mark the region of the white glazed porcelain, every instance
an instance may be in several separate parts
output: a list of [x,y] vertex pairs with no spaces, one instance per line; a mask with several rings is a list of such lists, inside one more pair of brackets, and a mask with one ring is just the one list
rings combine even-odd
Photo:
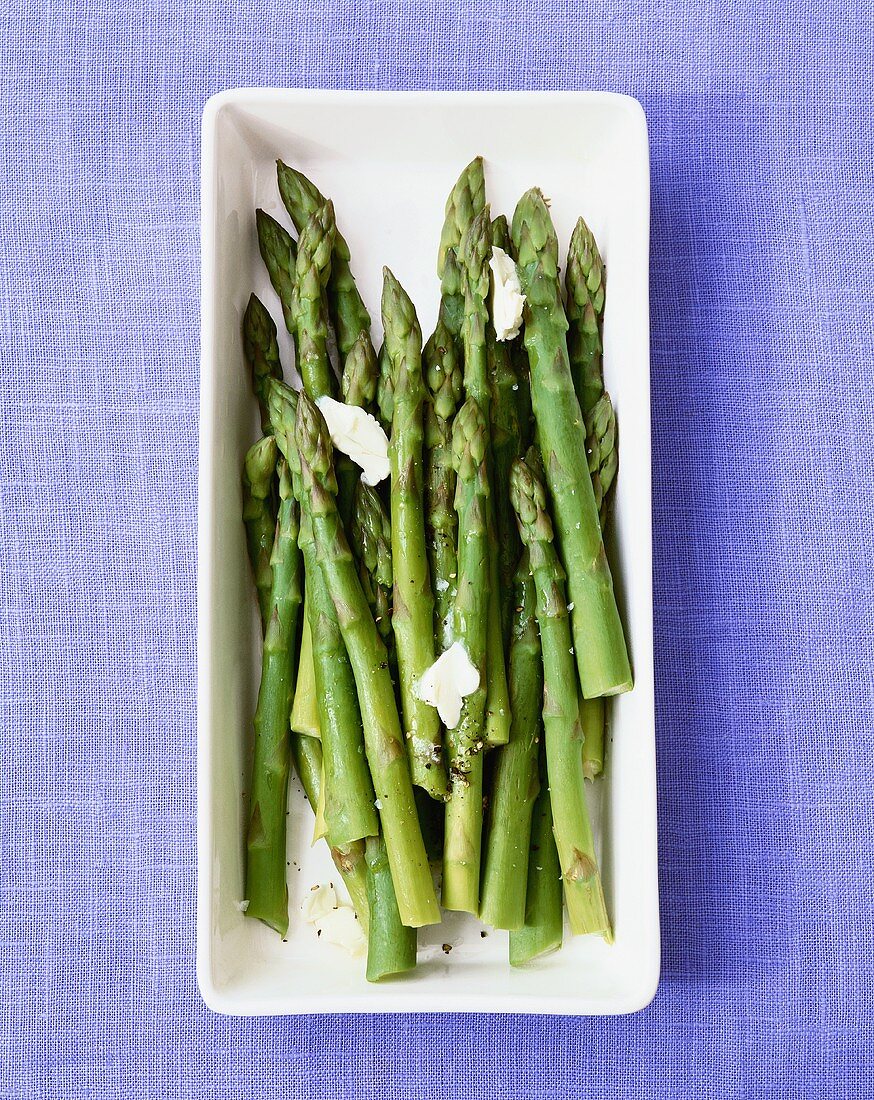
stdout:
[[[652,638],[648,249],[649,227],[649,163],[645,117],[636,100],[600,93],[370,93],[243,89],[214,96],[205,106],[202,140],[202,326],[198,612],[198,979],[204,999],[215,1010],[240,1015],[324,1012],[451,1011],[610,1014],[639,1010],[655,995],[660,963],[658,903]],[[338,879],[323,844],[310,847],[311,813],[294,778],[291,783],[288,851],[291,925],[287,942],[242,914],[244,813],[251,723],[257,692],[259,627],[241,520],[240,469],[245,450],[258,435],[257,414],[241,352],[240,321],[250,291],[259,293],[283,331],[281,314],[258,255],[253,209],[260,204],[290,227],[276,190],[276,157],[304,170],[335,203],[339,224],[351,247],[353,269],[372,316],[377,347],[382,266],[388,264],[414,298],[426,337],[435,322],[439,291],[435,263],[445,198],[462,167],[476,154],[484,154],[492,212],[511,215],[518,196],[533,184],[549,195],[559,236],[565,246],[577,216],[583,214],[598,238],[609,272],[604,334],[606,383],[616,405],[621,441],[620,473],[610,547],[637,680],[634,690],[614,702],[607,771],[594,811],[601,822],[603,876],[616,933],[613,946],[593,937],[567,938],[561,952],[518,971],[507,964],[507,936],[459,915],[420,933],[420,965],[405,979],[376,986],[365,983],[363,963],[322,942],[297,916],[302,897],[313,884]]]

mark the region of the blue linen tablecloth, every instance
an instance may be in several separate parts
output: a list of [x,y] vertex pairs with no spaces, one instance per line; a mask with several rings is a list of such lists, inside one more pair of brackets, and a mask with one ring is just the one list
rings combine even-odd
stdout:
[[[2,249],[0,256],[0,474],[2,771],[0,937],[2,1098],[337,1098],[514,1100],[586,1097],[852,1097],[872,1095],[874,944],[872,907],[874,590],[872,326],[874,307],[874,178],[872,174],[872,30],[865,2],[682,0],[402,2],[122,0],[44,4],[15,1],[0,6]],[[201,106],[213,91],[243,85],[373,88],[602,88],[635,94],[647,109],[652,146],[652,258],[655,611],[664,962],[662,986],[653,1006],[635,1017],[597,1020],[441,1016],[236,1020],[213,1016],[200,1001],[194,975],[196,445],[198,378],[198,146]]]

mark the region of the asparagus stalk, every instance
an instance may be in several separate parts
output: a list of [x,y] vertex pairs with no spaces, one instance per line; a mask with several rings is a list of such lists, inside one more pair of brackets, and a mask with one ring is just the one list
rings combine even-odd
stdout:
[[[334,863],[342,877],[359,920],[367,935],[369,926],[369,912],[364,840],[358,840],[346,845],[331,847],[331,855]],[[293,733],[291,740],[292,758],[306,797],[314,811],[322,799],[322,749],[319,741],[311,737]]]
[[[616,420],[609,394],[605,390],[586,415],[588,460],[596,502],[599,508],[599,519],[602,532],[606,530],[613,487],[618,469],[618,452],[616,446]],[[587,778],[593,779],[603,771],[606,718],[606,707],[603,699],[582,699],[580,716],[584,734],[583,759],[584,772]]]
[[[493,462],[493,491],[502,629],[505,642],[509,643],[514,604],[514,578],[521,550],[515,517],[509,498],[509,472],[513,461],[524,454],[528,445],[530,396],[526,371],[517,371],[514,343],[498,341],[492,323],[486,326],[491,400],[490,424]],[[492,244],[510,254],[509,227],[503,214],[492,222]]]
[[255,734],[247,849],[246,879],[247,915],[262,920],[284,936],[288,927],[288,894],[286,880],[286,818],[289,765],[288,723],[296,660],[295,639],[301,595],[299,568],[297,506],[292,493],[290,474],[286,462],[281,462],[279,468],[280,503],[271,562],[273,573],[269,614],[264,640],[261,679],[254,722]]
[[[345,238],[337,231],[332,244],[331,274],[327,289],[330,312],[336,336],[338,352],[342,369],[356,341],[364,334],[369,343],[370,317],[358,290],[350,266],[350,251]],[[325,198],[312,182],[301,173],[286,165],[281,160],[277,162],[278,183],[282,200],[298,231],[302,232],[306,223],[318,210],[326,205]]]
[[375,489],[359,481],[355,493],[353,514],[350,530],[350,542],[359,564],[359,574],[364,592],[376,625],[391,658],[394,650],[391,615],[393,582],[393,573],[391,543],[391,522]]
[[543,718],[554,831],[562,872],[564,894],[573,933],[600,933],[609,939],[611,935],[584,792],[582,757],[582,732],[579,719],[579,705],[564,585],[565,575],[554,546],[552,524],[546,509],[546,495],[542,484],[523,459],[515,461],[511,474],[511,492],[523,542],[528,549],[537,598],[537,618],[540,629],[544,671]]
[[324,816],[331,845],[341,845],[377,833],[379,824],[374,807],[374,793],[363,752],[364,742],[355,679],[346,653],[335,610],[315,542],[310,500],[299,474],[301,460],[294,443],[295,412],[301,398],[285,384],[273,381],[269,393],[269,408],[277,442],[297,476],[301,511],[300,545],[306,569],[309,623],[311,633],[315,696],[317,701],[325,772]]
[[521,198],[513,218],[513,240],[517,251],[521,283],[526,295],[525,344],[529,359],[534,414],[564,560],[568,570],[574,644],[581,686],[586,698],[625,692],[632,686],[632,674],[608,564],[602,542],[596,503],[585,455],[585,427],[573,385],[567,351],[567,327],[558,278],[558,246],[548,209],[540,192],[533,188]]
[[277,457],[276,443],[272,436],[267,435],[254,444],[245,456],[243,475],[243,518],[246,530],[247,544],[263,625],[265,629],[269,618],[273,573],[271,562],[276,517],[273,503],[273,488]]
[[416,812],[400,721],[385,648],[368,607],[336,507],[331,441],[321,414],[304,394],[299,399],[295,434],[301,461],[303,490],[312,519],[319,559],[337,612],[341,631],[354,671],[364,725],[365,743],[402,922],[411,928],[439,921],[439,910]]
[[259,208],[256,212],[256,222],[260,253],[265,264],[274,290],[279,298],[285,323],[289,333],[295,334],[295,323],[293,309],[293,296],[297,251],[297,247],[293,239],[283,226],[263,210]]
[[606,719],[606,709],[604,697],[588,700],[580,698],[580,722],[583,734],[583,769],[585,777],[592,780],[603,772]]
[[290,724],[292,731],[320,740],[321,732],[313,659],[313,650],[312,635],[310,628],[310,599],[308,593],[308,586],[305,582],[303,615],[297,680],[291,714]]
[[374,982],[416,968],[417,936],[416,929],[405,926],[401,920],[386,846],[383,836],[369,837],[366,842],[367,892],[369,907],[369,923],[366,977],[368,981]]
[[263,432],[269,431],[269,416],[266,405],[267,379],[274,377],[282,380],[282,369],[279,357],[276,327],[267,309],[253,293],[250,297],[244,316],[243,330],[244,357],[250,369],[254,391],[259,402]]
[[426,383],[431,397],[425,408],[425,511],[428,558],[435,603],[435,640],[437,650],[443,651],[450,642],[452,630],[452,610],[457,588],[457,522],[454,507],[456,477],[452,461],[451,426],[462,391],[462,373],[452,336],[443,321],[438,321],[435,332],[426,344],[423,354]]
[[455,417],[452,435],[453,460],[457,478],[455,504],[458,521],[458,584],[453,613],[453,640],[461,643],[480,675],[479,688],[464,700],[459,724],[446,733],[449,758],[449,800],[446,806],[443,879],[443,903],[446,909],[478,912],[483,812],[483,754],[485,738],[486,679],[488,639],[489,565],[487,448],[488,434],[484,415],[477,401],[470,396]]
[[[487,445],[487,476],[491,479],[493,467],[488,423],[491,412],[491,397],[486,333],[489,319],[487,303],[490,281],[488,261],[491,251],[491,222],[487,205],[471,221],[464,233],[459,248],[459,263],[465,275],[465,303],[462,339],[464,354],[464,384],[467,395],[476,400],[486,419]],[[486,521],[491,551],[488,558],[489,578],[486,728],[486,740],[489,745],[502,745],[508,742],[511,721],[503,642],[500,581],[495,526],[495,509],[491,493],[486,502]]]
[[533,813],[528,864],[524,926],[509,933],[509,961],[512,966],[520,966],[545,953],[558,949],[561,945],[563,928],[561,874],[558,855],[552,829],[552,812],[544,755],[541,751],[541,788]]
[[379,376],[377,380],[377,391],[376,395],[377,411],[377,417],[386,433],[390,436],[394,409],[393,378],[391,364],[385,343],[383,343],[378,355]]
[[421,332],[412,302],[390,271],[385,268],[382,307],[385,342],[393,380],[393,418],[389,454],[391,466],[391,538],[394,587],[392,621],[398,660],[401,699],[412,781],[437,799],[446,793],[446,777],[438,712],[418,697],[417,684],[436,658],[433,631],[434,603],[426,553],[423,484],[423,413],[425,394],[422,373]]
[[541,739],[541,714],[543,695],[543,674],[540,644],[535,609],[536,600],[528,555],[523,553],[515,579],[515,611],[510,659],[510,691],[512,726],[509,744],[498,754],[492,778],[480,917],[497,928],[518,929],[525,924],[525,894],[519,890],[519,882],[527,877],[532,812],[539,788],[538,767],[538,744]]
[[603,262],[593,235],[584,220],[580,217],[572,234],[568,253],[566,277],[569,362],[576,392],[584,416],[588,414],[603,393],[602,354],[603,347],[601,334],[605,296],[605,275]]

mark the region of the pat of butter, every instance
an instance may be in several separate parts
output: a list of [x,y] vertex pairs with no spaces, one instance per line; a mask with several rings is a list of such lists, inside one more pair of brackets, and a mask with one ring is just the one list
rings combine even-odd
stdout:
[[326,422],[334,447],[350,457],[362,470],[362,481],[369,486],[375,486],[389,476],[388,439],[385,432],[375,418],[360,407],[343,403],[324,395],[315,402]]
[[501,248],[493,247],[489,263],[492,274],[492,318],[497,340],[504,341],[514,339],[519,333],[521,327],[525,297],[521,290],[521,286],[516,266],[512,258]]
[[472,663],[466,650],[461,642],[457,641],[447,648],[421,677],[418,686],[418,695],[423,701],[436,708],[443,723],[449,729],[455,729],[460,719],[463,699],[477,690],[480,683],[479,671]]
[[354,911],[351,907],[338,901],[334,887],[329,883],[314,886],[305,898],[300,908],[303,919],[315,928],[320,939],[343,948],[355,957],[366,953],[366,938]]

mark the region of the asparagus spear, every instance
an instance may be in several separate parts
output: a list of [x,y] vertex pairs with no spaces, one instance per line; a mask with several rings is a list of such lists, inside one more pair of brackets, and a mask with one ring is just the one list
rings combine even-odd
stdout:
[[[331,847],[331,856],[346,886],[360,923],[367,935],[369,924],[369,913],[365,856],[365,841],[357,840],[347,845]],[[292,758],[306,797],[314,811],[321,800],[323,759],[320,742],[312,737],[293,733],[291,740]]]
[[367,892],[369,907],[369,926],[366,977],[372,983],[412,969],[416,966],[417,934],[415,928],[406,927],[401,920],[386,846],[383,836],[369,837],[366,842]]
[[439,921],[439,910],[416,812],[400,721],[384,645],[369,610],[336,507],[331,444],[327,428],[318,410],[304,394],[299,399],[295,434],[301,461],[303,489],[312,519],[319,559],[338,615],[341,631],[354,671],[364,725],[366,750],[372,776],[401,919],[410,928]]
[[[464,384],[467,395],[476,400],[486,419],[487,445],[487,476],[491,479],[493,467],[488,425],[491,409],[486,330],[489,321],[487,302],[490,283],[488,260],[491,250],[491,222],[487,205],[471,221],[464,233],[459,248],[459,263],[466,277],[464,319],[462,327],[462,339],[464,354]],[[503,745],[509,740],[510,714],[503,641],[500,580],[496,539],[493,497],[490,493],[486,503],[486,521],[491,551],[488,558],[489,580],[486,729],[486,740],[489,745]]]
[[566,275],[569,362],[576,392],[584,416],[588,414],[603,392],[601,329],[605,297],[604,267],[595,239],[584,220],[580,217],[573,232],[569,247]]
[[[616,420],[609,394],[605,390],[586,415],[588,461],[596,502],[599,507],[599,519],[602,532],[606,530],[613,487],[618,469],[618,453],[616,447]],[[603,699],[583,699],[581,703],[580,716],[584,734],[583,765],[586,777],[592,779],[601,773],[603,769],[606,717],[606,707]]]
[[543,713],[548,772],[554,831],[562,872],[563,886],[571,929],[576,934],[599,932],[609,939],[611,935],[584,792],[582,757],[582,732],[579,719],[579,706],[564,585],[565,575],[554,546],[552,524],[546,509],[546,495],[542,484],[523,459],[515,461],[511,474],[511,493],[523,541],[528,550],[537,598],[537,620],[540,628],[544,670],[544,692]]
[[358,561],[361,584],[377,627],[391,658],[394,647],[391,618],[393,575],[391,544],[391,522],[375,489],[359,481],[355,493],[352,521],[350,529],[350,541]]
[[313,399],[333,392],[332,374],[328,352],[328,316],[325,304],[325,288],[331,272],[332,250],[336,235],[333,206],[327,203],[314,211],[302,229],[298,245],[292,300],[292,318],[296,335],[297,367],[307,392]]
[[574,644],[581,686],[586,698],[625,692],[632,686],[632,676],[610,572],[602,543],[596,503],[585,455],[585,428],[571,377],[566,338],[567,328],[558,279],[558,246],[548,209],[540,192],[533,188],[521,198],[513,218],[513,240],[517,251],[521,283],[526,296],[525,344],[529,357],[533,406],[563,557],[568,569]]
[[425,510],[428,557],[435,602],[435,634],[436,648],[442,651],[450,643],[452,629],[452,611],[457,585],[457,553],[456,546],[457,522],[454,508],[455,474],[452,462],[451,425],[462,391],[462,373],[452,336],[443,321],[438,321],[435,332],[426,344],[423,354],[426,381],[431,397],[425,408],[426,455],[425,460]]
[[[370,317],[356,286],[350,265],[350,252],[345,239],[338,231],[334,237],[330,280],[328,284],[328,300],[342,369],[356,341],[364,334],[369,342]],[[327,203],[325,198],[309,179],[280,160],[277,164],[278,183],[282,200],[298,231],[302,231],[309,218]]]
[[[509,500],[509,472],[513,461],[524,454],[528,445],[530,397],[528,390],[527,371],[517,371],[514,342],[497,341],[493,325],[486,325],[491,400],[490,422],[493,462],[493,492],[496,536],[498,551],[498,572],[501,596],[500,603],[503,638],[509,641],[514,605],[514,577],[521,550],[515,516]],[[492,244],[510,254],[511,249],[507,221],[503,214],[492,222]]]
[[264,629],[269,619],[269,615],[273,574],[271,559],[276,519],[273,502],[273,488],[277,457],[276,443],[272,436],[267,435],[254,444],[245,456],[243,475],[243,516],[247,537],[247,543]]
[[435,798],[442,798],[446,791],[446,777],[438,712],[418,697],[417,684],[436,658],[433,633],[434,602],[426,554],[423,488],[423,411],[425,395],[421,356],[421,332],[411,300],[389,270],[384,268],[382,311],[386,349],[391,366],[394,400],[391,440],[389,450],[391,469],[391,539],[394,588],[392,618],[399,669],[400,691],[412,780]]
[[437,273],[441,280],[441,295],[440,318],[456,341],[460,341],[465,307],[464,273],[458,262],[458,251],[463,235],[473,218],[482,211],[485,205],[485,184],[482,157],[476,157],[461,173],[446,202],[445,215],[438,253]]
[[344,646],[335,610],[315,542],[309,496],[298,472],[302,461],[294,443],[295,412],[301,398],[285,384],[272,381],[268,398],[271,417],[277,442],[296,474],[301,508],[300,545],[306,569],[309,622],[311,632],[315,695],[318,706],[325,776],[324,813],[328,837],[332,845],[342,845],[378,832],[378,820],[374,808],[374,793],[363,752],[364,742],[355,680]]
[[609,394],[605,390],[586,415],[585,420],[587,439],[588,465],[591,476],[602,531],[605,529],[609,508],[611,490],[614,484],[618,470],[618,452],[616,444],[616,421],[615,414]]
[[288,723],[296,660],[295,639],[301,594],[299,570],[297,506],[292,493],[290,474],[286,462],[281,462],[279,468],[280,504],[271,562],[273,573],[269,614],[264,640],[261,679],[254,723],[255,734],[247,849],[246,879],[247,915],[262,920],[284,936],[288,927],[288,894],[286,882],[286,816],[289,767]]
[[279,357],[276,327],[267,309],[253,293],[250,297],[244,316],[243,330],[244,356],[251,372],[254,391],[259,402],[263,432],[269,431],[269,416],[266,405],[266,391],[267,379],[271,377],[282,379],[282,369]]
[[298,674],[291,714],[290,725],[292,730],[316,739],[321,740],[321,730],[313,660],[312,633],[310,629],[310,600],[305,583],[304,596],[304,610],[302,622]]
[[552,812],[544,755],[541,751],[541,788],[533,813],[527,879],[524,926],[509,933],[509,961],[512,966],[523,965],[539,955],[558,949],[562,941],[562,890],[559,860],[552,828]]
[[522,555],[515,578],[515,612],[510,660],[510,690],[512,726],[509,744],[498,754],[492,778],[480,917],[495,928],[520,929],[525,922],[525,897],[518,884],[527,874],[532,812],[539,788],[537,756],[542,729],[543,669],[536,616],[534,587],[527,553]]
[[[603,386],[601,329],[605,296],[604,267],[593,235],[582,218],[577,223],[570,242],[566,275],[569,361],[576,391],[584,417],[588,461],[602,533],[605,529],[609,503],[610,488],[615,479],[618,462],[615,440],[615,416],[610,399]],[[583,764],[586,777],[593,778],[602,771],[605,728],[605,707],[602,699],[583,699],[580,708],[580,718],[584,733]]]
[[378,355],[379,376],[377,382],[377,391],[376,398],[378,414],[378,418],[384,430],[390,436],[394,409],[393,378],[391,364],[385,343],[383,343]]
[[286,326],[289,332],[294,334],[295,326],[293,311],[293,294],[297,251],[297,247],[293,239],[283,226],[263,210],[259,208],[256,212],[256,222],[260,253],[267,268],[271,283],[280,301]]
[[449,758],[449,800],[446,806],[443,881],[443,905],[448,909],[477,913],[478,908],[483,810],[483,754],[485,739],[486,680],[488,637],[489,567],[487,447],[488,434],[485,418],[477,401],[470,396],[455,417],[452,435],[453,460],[457,477],[455,504],[458,521],[458,585],[453,614],[453,640],[461,643],[481,676],[477,690],[465,698],[459,724],[446,733]]
[[341,381],[343,399],[347,404],[359,406],[372,414],[375,410],[376,395],[379,376],[379,364],[368,333],[362,332],[350,350],[345,361]]

